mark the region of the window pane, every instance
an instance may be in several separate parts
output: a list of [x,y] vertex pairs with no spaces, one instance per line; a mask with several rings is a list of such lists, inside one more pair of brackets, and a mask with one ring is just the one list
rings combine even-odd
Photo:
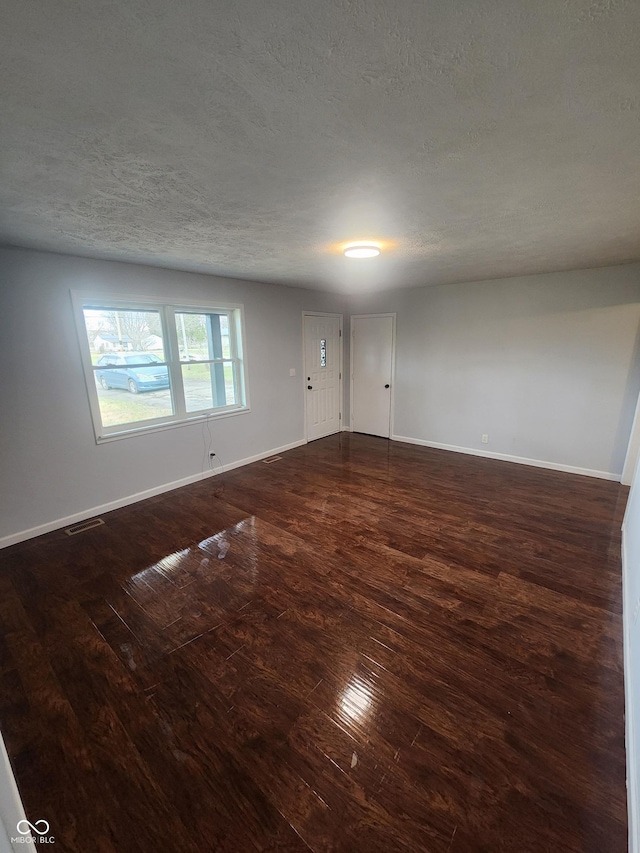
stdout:
[[231,352],[229,328],[229,319],[227,314],[207,313],[176,312],[176,327],[181,361],[204,361],[231,357]]
[[224,377],[227,405],[238,405],[239,401],[237,392],[236,373],[236,365],[232,362],[224,362]]
[[91,353],[92,363],[96,364],[101,355],[118,353],[125,354],[153,353],[161,361],[165,361],[164,345],[160,315],[159,311],[145,310],[125,310],[113,308],[97,308],[85,307],[83,311],[87,336]]
[[154,374],[148,372],[154,369],[150,367],[137,368],[96,370],[96,378],[98,390],[98,399],[103,427],[111,427],[146,420],[170,416],[174,414],[168,377],[167,366],[161,365]]
[[165,357],[160,312],[152,310],[125,310],[117,308],[85,307],[83,311],[86,330],[98,393],[98,401],[103,427],[111,427],[174,415],[168,368],[164,363]]
[[140,352],[141,353],[124,354],[124,360],[127,365],[134,365],[141,366],[162,364],[162,360],[156,355],[152,353],[148,353]]
[[214,364],[197,363],[183,364],[182,369],[186,408],[187,412],[194,412],[207,409],[224,407],[237,404],[237,396],[235,390],[235,379],[234,366],[232,362],[221,362]]

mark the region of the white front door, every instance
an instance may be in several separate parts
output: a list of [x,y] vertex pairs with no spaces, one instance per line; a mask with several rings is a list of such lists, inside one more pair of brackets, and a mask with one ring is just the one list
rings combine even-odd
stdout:
[[393,360],[395,337],[395,315],[364,315],[351,317],[351,386],[352,390],[351,405],[351,427],[352,431],[390,438],[390,433]]
[[306,403],[306,436],[309,441],[341,431],[341,315],[304,314],[304,371]]

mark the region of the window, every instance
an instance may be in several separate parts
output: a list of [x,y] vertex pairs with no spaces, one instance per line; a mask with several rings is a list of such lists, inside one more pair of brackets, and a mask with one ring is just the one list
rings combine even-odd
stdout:
[[206,313],[191,311],[177,311],[175,315],[183,382],[187,411],[192,412],[204,408],[221,408],[237,405],[235,362],[231,355],[231,337],[228,313]]
[[247,411],[246,368],[243,355],[242,305],[209,307],[114,299],[104,300],[73,294],[73,299],[96,438],[102,441],[192,421],[197,418],[223,416]]

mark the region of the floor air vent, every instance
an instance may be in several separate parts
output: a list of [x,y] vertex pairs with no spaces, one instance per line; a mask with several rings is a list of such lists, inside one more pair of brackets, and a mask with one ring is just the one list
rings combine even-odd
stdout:
[[282,457],[277,455],[274,455],[263,460],[264,464],[269,464],[273,463],[282,459]]
[[63,531],[69,536],[72,536],[86,531],[99,526],[104,525],[104,521],[100,518],[93,518],[72,526]]

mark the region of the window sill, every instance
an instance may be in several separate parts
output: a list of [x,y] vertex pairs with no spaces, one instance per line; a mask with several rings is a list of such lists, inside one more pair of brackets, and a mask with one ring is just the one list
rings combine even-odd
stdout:
[[96,444],[100,444],[107,443],[123,439],[138,437],[151,433],[188,426],[200,425],[209,421],[232,417],[251,412],[250,407],[241,407],[220,412],[212,412],[191,416],[180,420],[176,420],[164,423],[132,428],[112,433],[102,436],[96,436]]

